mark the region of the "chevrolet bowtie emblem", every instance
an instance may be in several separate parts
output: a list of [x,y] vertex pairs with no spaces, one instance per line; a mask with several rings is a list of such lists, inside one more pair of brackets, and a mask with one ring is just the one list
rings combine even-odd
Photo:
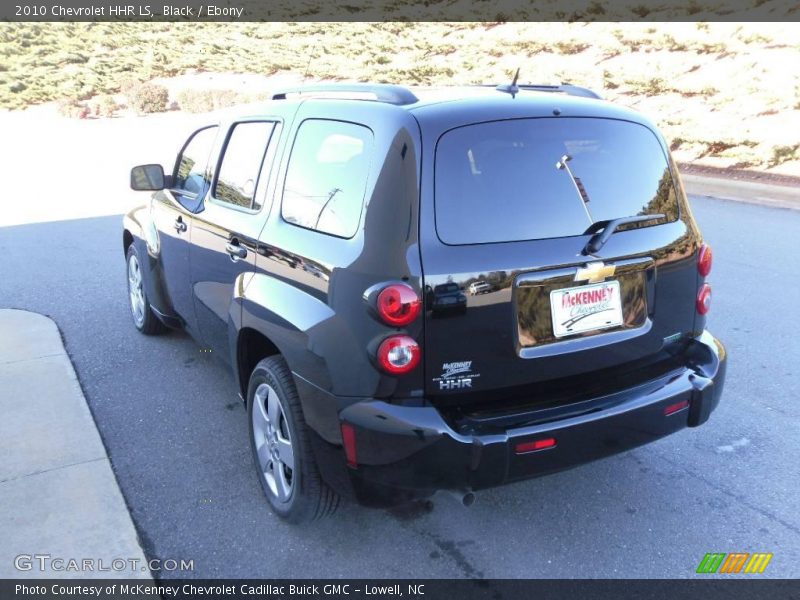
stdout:
[[577,269],[574,281],[587,281],[590,283],[595,283],[604,281],[608,277],[614,275],[615,271],[615,265],[606,265],[602,262],[595,262],[593,263],[589,263],[583,267]]

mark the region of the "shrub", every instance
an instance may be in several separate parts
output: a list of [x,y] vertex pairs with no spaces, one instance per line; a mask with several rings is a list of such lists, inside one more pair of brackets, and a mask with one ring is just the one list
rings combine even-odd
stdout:
[[794,145],[786,145],[773,147],[772,152],[772,156],[768,164],[769,167],[773,167],[789,161],[800,160],[800,144]]
[[244,99],[236,92],[232,90],[207,90],[185,89],[178,94],[177,102],[181,109],[193,113],[199,113],[206,112],[235,105]]
[[91,105],[92,111],[95,116],[102,117],[112,117],[120,107],[112,96],[108,95],[104,95],[94,100]]
[[120,83],[119,88],[121,93],[127,97],[138,87],[143,84],[143,80],[133,77],[129,77],[124,79]]
[[645,95],[646,96],[656,96],[671,91],[665,80],[660,77],[648,77],[644,79],[628,80],[625,83],[629,86],[632,93]]
[[670,151],[674,152],[676,150],[683,144],[687,141],[680,137],[674,137],[670,145]]
[[144,83],[134,87],[128,95],[129,105],[141,114],[146,114],[166,111],[169,98],[169,94],[167,88],[160,85],[149,83]]
[[183,110],[193,113],[198,113],[207,112],[213,110],[213,101],[210,91],[189,89],[185,89],[178,93],[177,100],[179,107]]
[[673,36],[669,34],[665,34],[660,42],[660,46],[665,48],[672,52],[679,52],[688,50],[689,47],[687,43],[678,41]]
[[575,41],[557,41],[554,45],[557,50],[562,54],[578,54],[584,51],[591,46],[587,43],[583,43]]
[[87,117],[90,112],[89,107],[85,104],[79,101],[72,99],[67,100],[63,100],[58,103],[58,111],[60,115],[69,118],[78,118],[82,119]]
[[612,72],[608,70],[603,70],[603,81],[605,89],[615,89],[619,88],[620,83],[616,75]]

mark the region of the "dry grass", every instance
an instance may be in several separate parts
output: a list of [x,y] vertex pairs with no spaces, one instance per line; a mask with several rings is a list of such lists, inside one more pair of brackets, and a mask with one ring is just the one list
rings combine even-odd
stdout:
[[[279,23],[249,24],[178,23],[0,24],[0,108],[17,109],[57,100],[85,101],[108,95],[122,103],[125,82],[158,80],[169,85],[170,78],[188,74],[235,73],[302,77],[307,70],[311,79],[356,80],[402,83],[412,85],[489,83],[507,79],[516,67],[522,67],[522,80],[544,83],[567,81],[597,89],[608,99],[637,108],[654,118],[672,141],[677,159],[714,165],[765,169],[800,174],[796,132],[800,130],[800,24],[671,23],[614,24],[558,23]],[[192,110],[238,98],[254,98],[253,89],[219,90],[211,100],[184,92],[183,99],[193,98]],[[180,100],[173,88],[173,101]]]

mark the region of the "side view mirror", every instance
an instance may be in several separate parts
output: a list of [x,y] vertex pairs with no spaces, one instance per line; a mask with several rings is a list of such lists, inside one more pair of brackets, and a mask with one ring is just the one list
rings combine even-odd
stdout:
[[140,191],[157,191],[162,190],[169,185],[169,177],[164,174],[162,166],[158,164],[137,165],[131,169],[130,182],[130,186],[133,190]]

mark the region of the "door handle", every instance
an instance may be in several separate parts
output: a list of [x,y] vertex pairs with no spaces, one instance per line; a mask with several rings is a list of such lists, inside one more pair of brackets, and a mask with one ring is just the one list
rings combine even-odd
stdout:
[[183,222],[182,217],[179,216],[175,222],[174,225],[175,230],[179,233],[185,232],[187,229],[187,225]]
[[226,246],[226,250],[233,260],[237,260],[246,258],[247,254],[247,249],[238,244],[228,243]]

